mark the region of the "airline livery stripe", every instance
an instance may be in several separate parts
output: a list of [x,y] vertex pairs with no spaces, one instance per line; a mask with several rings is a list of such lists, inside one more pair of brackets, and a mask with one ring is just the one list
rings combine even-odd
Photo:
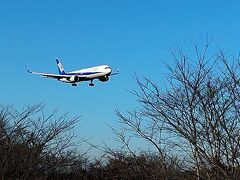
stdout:
[[66,75],[90,75],[100,73],[102,72],[84,72],[82,73],[66,73]]

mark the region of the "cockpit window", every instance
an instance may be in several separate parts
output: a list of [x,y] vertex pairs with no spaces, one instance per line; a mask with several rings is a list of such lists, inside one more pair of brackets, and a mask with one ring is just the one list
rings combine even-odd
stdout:
[[110,69],[110,67],[105,67],[105,69]]

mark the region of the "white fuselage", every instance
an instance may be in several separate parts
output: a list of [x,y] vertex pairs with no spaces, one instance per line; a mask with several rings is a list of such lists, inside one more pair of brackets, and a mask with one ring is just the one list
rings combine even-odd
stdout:
[[111,68],[109,66],[105,65],[99,65],[101,66],[97,66],[88,68],[75,71],[69,72],[70,73],[75,73],[80,75],[84,75],[89,78],[91,79],[93,78],[97,78],[105,75],[109,75],[111,72]]
[[[84,69],[68,72],[67,71],[66,75],[70,75],[73,77],[69,78],[65,78],[59,79],[60,81],[69,83],[82,81],[87,80],[91,80],[100,78],[109,76],[110,75],[112,70],[111,69],[108,65],[99,65],[101,66],[97,66]],[[76,80],[75,78],[76,76]]]

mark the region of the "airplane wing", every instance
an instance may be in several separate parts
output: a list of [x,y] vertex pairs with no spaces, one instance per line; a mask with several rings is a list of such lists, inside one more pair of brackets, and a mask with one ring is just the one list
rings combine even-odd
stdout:
[[62,78],[68,78],[72,76],[73,75],[67,75],[53,74],[49,73],[35,72],[31,71],[26,67],[28,66],[25,66],[28,73],[34,74],[41,75],[44,77],[49,78],[61,79]]
[[117,67],[117,71],[113,73],[110,74],[110,76],[116,75],[119,74],[119,69]]

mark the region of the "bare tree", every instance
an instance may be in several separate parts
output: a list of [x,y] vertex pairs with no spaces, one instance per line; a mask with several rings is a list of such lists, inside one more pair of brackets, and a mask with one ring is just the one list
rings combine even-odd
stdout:
[[217,50],[217,52],[209,56],[209,43],[207,42],[203,48],[193,43],[194,51],[190,57],[179,48],[172,50],[172,56],[174,60],[174,65],[167,66],[170,72],[167,83],[164,89],[155,84],[149,79],[139,80],[137,77],[137,82],[139,89],[131,92],[137,97],[140,106],[125,115],[119,111],[116,113],[120,121],[125,127],[124,131],[115,131],[118,137],[131,153],[129,137],[125,132],[132,132],[135,136],[143,139],[150,143],[157,151],[161,155],[167,149],[171,149],[173,154],[184,156],[188,162],[186,165],[187,169],[194,171],[196,179],[237,179],[240,175],[239,161],[240,143],[240,83],[239,78],[240,63],[239,58],[234,58],[230,61],[222,50]]
[[[70,117],[68,112],[58,115],[57,111],[54,111],[48,115],[44,110],[44,106],[40,104],[41,105],[28,106],[24,107],[22,111],[18,112],[13,106],[1,106],[0,109],[0,173],[2,179],[16,178],[19,179],[31,179],[36,178],[43,179],[48,177],[55,178],[64,173],[71,173],[76,169],[81,170],[86,162],[86,158],[77,151],[77,141],[74,140],[75,136],[72,130],[78,121],[79,116]],[[84,140],[82,138],[78,143],[82,141]]]

